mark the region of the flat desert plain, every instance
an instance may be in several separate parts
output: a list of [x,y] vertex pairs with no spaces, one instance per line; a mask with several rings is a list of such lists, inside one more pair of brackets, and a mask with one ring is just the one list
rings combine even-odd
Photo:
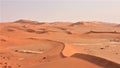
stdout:
[[12,22],[8,22],[0,23],[0,68],[120,68],[120,24],[106,23],[107,22],[90,21],[72,22],[40,22],[28,20],[24,20],[22,19]]

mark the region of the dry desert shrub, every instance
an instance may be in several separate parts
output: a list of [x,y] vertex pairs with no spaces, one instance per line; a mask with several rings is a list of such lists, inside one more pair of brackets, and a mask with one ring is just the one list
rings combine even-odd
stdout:
[[31,33],[36,32],[35,30],[31,29],[27,29],[26,31]]

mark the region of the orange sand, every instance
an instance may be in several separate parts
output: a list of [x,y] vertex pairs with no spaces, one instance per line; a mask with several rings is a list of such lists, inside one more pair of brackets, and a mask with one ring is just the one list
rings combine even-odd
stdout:
[[12,22],[0,23],[0,68],[2,68],[7,65],[7,68],[55,68],[120,68],[120,57],[119,59],[120,53],[120,49],[119,51],[120,45],[120,29],[119,24],[112,24],[101,22],[95,22],[97,21],[89,22],[79,22],[75,23],[67,22],[58,22],[50,23],[40,22],[28,20],[17,20],[19,21]]

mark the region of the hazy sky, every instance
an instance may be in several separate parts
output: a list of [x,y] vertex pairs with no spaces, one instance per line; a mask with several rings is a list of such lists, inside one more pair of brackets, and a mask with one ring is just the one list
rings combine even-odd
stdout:
[[115,22],[120,23],[120,0],[0,0],[0,22],[10,21],[14,21],[20,19],[29,19],[39,21],[46,21],[50,22],[55,21],[69,21],[73,22],[82,21],[98,21]]

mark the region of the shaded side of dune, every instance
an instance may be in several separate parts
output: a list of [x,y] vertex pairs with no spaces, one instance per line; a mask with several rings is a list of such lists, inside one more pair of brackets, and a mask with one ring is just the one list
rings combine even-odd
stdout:
[[95,31],[88,31],[90,32],[86,32],[86,34],[95,33],[107,33],[116,34],[120,34],[120,32],[115,31],[111,32],[107,32]]
[[94,56],[85,54],[81,54],[77,53],[71,56],[72,57],[73,57],[85,60],[95,64],[101,66],[105,68],[120,68],[120,64],[118,64],[114,62],[107,60],[106,59]]

